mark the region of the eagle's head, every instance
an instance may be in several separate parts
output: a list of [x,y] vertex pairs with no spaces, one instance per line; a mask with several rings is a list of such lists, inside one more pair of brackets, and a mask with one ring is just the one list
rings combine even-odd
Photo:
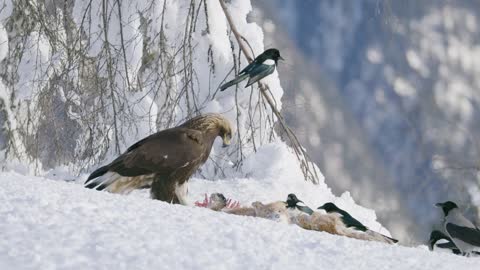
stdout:
[[223,147],[230,145],[231,140],[233,132],[231,125],[228,119],[221,114],[217,113],[208,113],[206,114],[200,115],[193,118],[184,123],[182,126],[202,131],[203,132],[210,132],[217,136],[221,137],[223,141]]
[[219,133],[218,135],[222,138],[223,142],[223,147],[226,147],[230,145],[232,137],[232,130],[228,120],[224,119],[227,120],[219,124]]

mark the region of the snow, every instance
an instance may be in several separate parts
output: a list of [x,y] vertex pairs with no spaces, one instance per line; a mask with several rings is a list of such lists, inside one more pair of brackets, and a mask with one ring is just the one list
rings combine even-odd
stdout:
[[[0,207],[0,229],[2,233],[0,244],[0,268],[5,269],[229,269],[351,269],[357,270],[378,268],[383,269],[475,269],[479,262],[479,258],[467,258],[443,253],[429,252],[426,247],[410,248],[356,240],[320,232],[307,231],[293,225],[284,224],[258,218],[235,216],[206,209],[186,206],[174,205],[148,199],[138,194],[125,196],[90,190],[74,183],[25,176],[12,172],[2,172],[0,176],[0,196],[2,203]],[[207,180],[195,180],[196,185]]]
[[0,61],[1,61],[7,56],[8,52],[8,36],[4,26],[0,23]]
[[[443,253],[430,253],[425,246],[410,248],[356,240],[320,232],[306,231],[294,225],[284,224],[258,218],[236,216],[191,206],[172,205],[150,199],[146,190],[133,192],[129,195],[120,195],[86,189],[81,185],[85,180],[86,174],[73,181],[65,182],[66,171],[57,172],[57,181],[43,177],[26,176],[15,172],[0,172],[0,217],[0,228],[4,239],[0,243],[0,268],[11,269],[147,269],[158,267],[165,269],[259,269],[269,268],[280,269],[319,268],[338,269],[370,269],[379,265],[384,269],[446,269],[453,266],[463,269],[473,269],[473,265],[479,263],[477,258],[465,258]],[[275,142],[263,146],[246,160],[244,167],[247,177],[242,177],[243,173],[238,173],[237,177],[213,181],[197,178],[192,179],[189,184],[190,203],[202,199],[205,193],[220,192],[248,207],[253,201],[269,202],[286,199],[287,194],[293,192],[308,205],[315,208],[328,201],[334,202],[372,229],[389,235],[388,231],[379,224],[373,211],[356,205],[348,192],[336,198],[322,181],[318,186],[302,180],[300,169],[292,162],[294,154],[282,143]],[[49,171],[47,177],[55,177],[55,173]]]
[[415,97],[417,93],[416,94],[416,89],[406,80],[400,77],[399,77],[395,79],[393,84],[395,92],[399,95],[405,97]]
[[[247,63],[244,57],[238,57],[238,45],[231,31],[218,1],[142,1],[116,3],[94,0],[90,1],[70,1],[66,10],[72,10],[63,15],[64,8],[54,10],[57,16],[46,16],[39,20],[27,20],[30,10],[26,10],[26,25],[31,25],[32,30],[22,28],[5,31],[5,22],[15,15],[11,11],[22,8],[20,3],[8,1],[0,5],[0,60],[6,55],[18,55],[18,59],[8,58],[8,67],[0,83],[0,96],[5,102],[11,130],[7,137],[9,145],[15,146],[15,151],[5,151],[2,155],[9,159],[7,169],[14,169],[9,160],[16,158],[36,174],[61,166],[68,166],[72,175],[86,172],[101,163],[105,163],[133,143],[156,131],[174,126],[199,113],[215,112],[224,114],[238,132],[232,143],[237,145],[236,140],[242,139],[242,151],[233,148],[227,152],[216,147],[204,173],[205,177],[216,178],[217,167],[238,165],[240,160],[253,153],[254,148],[269,142],[277,136],[271,133],[275,120],[269,107],[257,105],[262,99],[255,86],[251,88],[218,92],[218,88],[224,80],[234,78],[233,68],[242,69]],[[226,4],[233,15],[237,28],[257,55],[264,51],[262,30],[257,24],[247,22],[247,15],[253,10],[249,1],[237,0]],[[277,109],[281,109],[282,88],[276,72],[264,80],[270,87]],[[46,146],[32,151],[29,142],[34,135],[38,145],[50,145],[53,139],[70,146],[63,149],[50,149]],[[37,136],[56,130],[58,126],[67,127],[64,131],[58,131],[57,138]],[[43,116],[51,107],[60,109],[51,112],[52,121],[45,121]],[[64,22],[71,20],[72,24],[66,30]],[[50,104],[41,100],[45,96],[49,97]],[[44,31],[45,25],[56,35]],[[39,12],[43,12],[43,6],[39,3]],[[213,159],[222,154],[223,160]],[[71,51],[76,52],[74,56],[68,56]],[[106,20],[104,13],[110,14]],[[53,151],[62,153],[51,155]],[[9,81],[3,78],[16,78]]]
[[51,53],[49,44],[45,36],[38,32],[32,32],[29,36],[24,45],[25,51],[18,68],[22,71],[18,82],[19,88],[15,96],[20,100],[32,100],[46,84],[47,82],[39,83],[42,79],[48,72],[49,66],[51,63],[49,57],[50,53]]
[[[204,113],[215,112],[224,114],[242,137],[244,146],[242,156],[234,149],[227,152],[215,146],[212,157],[222,154],[223,160],[214,159],[207,163],[203,176],[216,177],[215,163],[223,167],[238,163],[238,159],[246,157],[253,152],[253,144],[260,145],[269,142],[272,123],[268,123],[262,118],[271,114],[270,109],[260,107],[252,112],[252,105],[257,103],[261,97],[253,94],[252,89],[244,89],[241,85],[237,94],[234,90],[216,93],[223,80],[233,78],[232,67],[240,68],[246,65],[245,57],[238,58],[238,47],[218,1],[138,1],[134,3],[126,3],[121,6],[121,17],[116,6],[107,6],[111,14],[108,23],[108,34],[105,39],[103,15],[101,9],[89,10],[93,6],[102,6],[102,1],[96,0],[91,3],[75,1],[72,17],[78,29],[88,27],[89,36],[82,42],[89,56],[97,58],[99,63],[107,61],[102,50],[108,44],[115,59],[115,84],[124,97],[119,97],[118,107],[126,106],[132,108],[131,112],[124,111],[115,113],[121,135],[119,145],[123,149],[151,133],[180,123],[198,111]],[[248,41],[255,53],[259,54],[265,49],[263,43],[263,33],[258,25],[247,22],[247,14],[253,9],[249,1],[230,1],[227,8],[232,13],[238,30]],[[276,72],[264,80],[269,84],[278,109],[281,109],[281,97],[283,92]],[[107,154],[96,156],[94,162],[88,161],[90,166],[107,162],[119,153],[112,151],[116,139],[110,134]],[[89,151],[83,142],[90,138],[90,134],[84,132],[76,143],[79,152]],[[106,111],[105,126],[99,130],[110,129],[114,111]],[[77,172],[85,170],[84,166],[80,167],[78,161],[70,164]],[[132,83],[138,81],[138,85],[133,85],[134,91],[123,91],[128,88],[128,77]],[[99,72],[104,77],[108,77],[107,65],[102,63],[103,69]],[[141,66],[142,61],[153,59],[148,65]],[[117,50],[125,45],[125,56]],[[169,70],[169,78],[164,78],[165,70]],[[247,140],[244,134],[251,134],[252,140]],[[83,129],[88,129],[88,124],[80,123]],[[123,29],[123,44],[119,29]],[[92,107],[91,113],[95,114],[97,109]],[[234,63],[234,58],[242,61]],[[235,136],[233,143],[239,138]],[[191,66],[187,61],[192,60]],[[146,43],[146,49],[142,50]]]
[[372,48],[374,47],[367,49],[367,53],[366,55],[368,60],[372,63],[377,64],[382,62],[383,60],[383,55],[381,51],[377,48]]

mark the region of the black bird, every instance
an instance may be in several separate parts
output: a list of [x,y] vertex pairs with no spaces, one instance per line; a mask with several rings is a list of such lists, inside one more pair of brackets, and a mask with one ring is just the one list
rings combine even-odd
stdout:
[[452,241],[456,246],[463,254],[468,255],[472,254],[476,250],[480,250],[480,229],[476,227],[473,223],[464,217],[455,203],[451,201],[449,201],[442,203],[437,203],[436,206],[441,207],[445,215],[444,226],[445,231]]
[[263,78],[273,73],[276,67],[279,60],[284,60],[280,55],[279,50],[272,48],[268,49],[258,56],[248,65],[232,80],[224,84],[220,88],[220,90],[223,91],[231,86],[239,83],[247,78],[249,78],[247,85],[245,87],[249,86]]
[[326,211],[328,213],[332,213],[332,212],[340,214],[340,216],[343,222],[347,228],[352,228],[356,230],[362,231],[367,233],[374,234],[387,238],[397,244],[398,240],[392,238],[371,230],[354,218],[347,212],[337,207],[334,203],[328,202],[329,203],[325,203],[323,206],[316,208],[318,209],[322,209]]
[[[447,236],[443,233],[437,230],[435,230],[431,232],[429,242],[428,240],[429,251],[433,251],[435,246],[439,248],[448,249],[449,249],[455,254],[461,254],[461,252],[456,246],[453,242],[451,238]],[[442,243],[436,244],[437,241],[442,240],[442,239],[448,241],[444,243]]]
[[[431,232],[429,242],[428,240],[429,251],[433,251],[435,246],[446,249],[451,249],[454,254],[461,254],[460,250],[458,249],[454,243],[453,243],[451,238],[447,236],[443,233],[437,230],[435,230]],[[448,242],[437,244],[436,246],[436,242],[443,239],[447,241]]]
[[303,201],[299,200],[294,193],[288,195],[286,203],[287,203],[287,208],[290,209],[296,209],[309,215],[313,214],[314,211],[303,203]]

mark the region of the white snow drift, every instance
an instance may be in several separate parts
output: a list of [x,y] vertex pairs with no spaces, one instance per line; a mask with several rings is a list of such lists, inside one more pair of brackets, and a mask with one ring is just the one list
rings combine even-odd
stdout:
[[[77,184],[25,176],[15,173],[0,173],[0,229],[2,237],[0,244],[0,269],[247,269],[417,269],[476,269],[480,262],[478,258],[468,258],[442,253],[429,252],[425,247],[410,248],[356,240],[320,232],[307,231],[293,225],[282,224],[258,218],[236,216],[201,208],[172,205],[144,198],[143,193],[126,196],[88,190]],[[271,184],[256,182],[251,179],[228,181],[240,185],[248,181],[257,186]],[[193,188],[196,194],[204,191],[197,190],[205,180],[196,180]],[[220,181],[217,190],[228,185]]]

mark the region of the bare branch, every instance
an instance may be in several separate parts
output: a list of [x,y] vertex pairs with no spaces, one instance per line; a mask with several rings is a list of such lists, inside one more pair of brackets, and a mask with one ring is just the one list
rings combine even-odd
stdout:
[[[276,108],[274,98],[267,94],[269,90],[268,86],[258,81],[259,88],[263,98],[266,100],[270,107],[270,108],[277,118],[285,132],[298,159],[301,165],[302,171],[306,180],[312,181],[314,183],[318,183],[319,179],[317,169],[304,149],[301,145],[294,133],[288,126],[280,113]],[[253,59],[243,41],[242,43],[243,38],[238,31],[225,4],[224,0],[219,0],[221,6],[223,10],[231,29],[244,55],[249,62],[253,62]]]

